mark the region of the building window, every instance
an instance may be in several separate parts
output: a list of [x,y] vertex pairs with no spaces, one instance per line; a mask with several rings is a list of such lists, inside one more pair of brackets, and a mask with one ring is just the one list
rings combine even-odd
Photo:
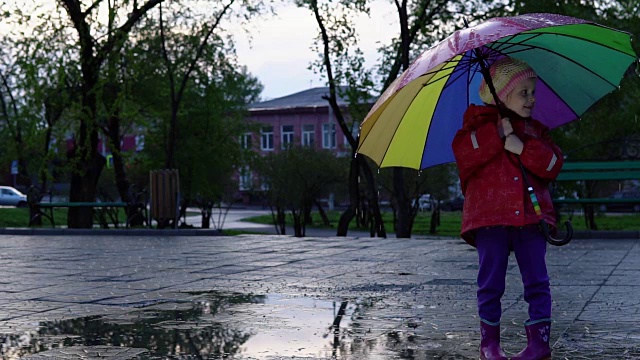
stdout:
[[274,138],[273,127],[271,126],[265,126],[261,128],[261,150],[266,150],[264,151],[273,150],[274,148]]
[[252,147],[252,133],[246,133],[240,136],[240,144],[243,150],[244,149],[251,149]]
[[336,148],[336,131],[335,124],[333,123],[325,123],[327,124],[323,124],[323,148],[327,149],[331,149]]
[[281,131],[281,148],[284,149],[290,148],[293,146],[294,138],[294,126],[292,125],[283,125]]
[[136,135],[135,138],[135,143],[136,151],[140,151],[144,150],[145,140],[145,136],[143,135]]
[[304,124],[302,130],[302,145],[304,146],[311,147],[313,148],[315,144],[315,128],[313,124]]
[[240,169],[239,180],[239,190],[242,191],[246,191],[251,190],[252,186],[252,179],[251,172],[248,167],[245,166]]

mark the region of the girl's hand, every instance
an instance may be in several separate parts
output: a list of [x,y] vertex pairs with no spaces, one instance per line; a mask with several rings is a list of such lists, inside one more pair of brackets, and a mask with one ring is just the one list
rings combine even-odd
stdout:
[[499,134],[501,138],[505,138],[509,136],[509,135],[513,133],[513,129],[510,121],[509,118],[503,118],[498,122],[497,126]]
[[504,147],[506,150],[518,155],[521,155],[524,145],[520,138],[516,135],[512,133],[506,137]]

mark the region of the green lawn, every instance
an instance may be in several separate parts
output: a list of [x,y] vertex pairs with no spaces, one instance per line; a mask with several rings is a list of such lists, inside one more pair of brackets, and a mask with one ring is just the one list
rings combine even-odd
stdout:
[[[0,208],[0,228],[21,227],[27,227],[29,220],[29,208],[6,208]],[[54,219],[56,226],[67,225],[67,214],[68,210],[63,208],[53,208]],[[123,227],[126,222],[126,216],[123,209],[119,209],[118,216],[118,221]],[[52,227],[48,219],[43,217],[42,220],[42,227]]]
[[[640,230],[640,213],[597,215],[596,220],[599,230]],[[28,208],[0,208],[0,228],[27,227],[28,221]],[[461,212],[441,212],[440,226],[437,227],[437,236],[459,236],[461,220]],[[417,235],[429,235],[431,212],[421,212],[416,217],[412,234]],[[67,225],[67,209],[54,209],[54,214],[56,225]],[[575,215],[572,220],[574,230],[586,230],[585,223],[583,215]],[[336,228],[341,211],[327,211],[331,224],[330,228]],[[391,212],[384,212],[383,218],[387,232],[393,233]],[[259,223],[272,224],[271,214],[247,219],[247,220]],[[312,213],[313,223],[306,226],[311,227],[324,228],[320,216],[316,213]],[[365,228],[356,228],[355,220],[350,223],[350,230],[369,230]],[[125,224],[124,210],[120,210],[119,218],[120,224]],[[43,218],[43,227],[50,227],[48,220]],[[287,222],[292,223],[289,217]]]
[[[596,222],[599,230],[640,230],[640,214],[635,213],[633,214],[613,214],[607,215],[601,214],[596,216]],[[440,224],[437,228],[437,235],[442,236],[459,236],[461,223],[461,211],[445,212],[441,212]],[[414,235],[429,235],[429,231],[431,218],[431,212],[420,212],[416,217],[412,233]],[[572,222],[574,230],[586,230],[584,216],[580,215],[574,215]],[[393,220],[391,212],[382,213],[387,233],[393,233]],[[339,211],[328,211],[327,215],[330,220],[332,226],[329,228],[336,228],[341,212]],[[272,224],[272,217],[268,215],[245,219],[248,221],[267,224]],[[325,228],[318,213],[314,212],[312,215],[312,224],[307,225],[307,227]],[[350,230],[369,230],[366,228],[356,228],[355,220],[350,223]],[[292,223],[291,217],[288,217],[287,222]],[[566,214],[563,214],[563,223],[566,218]]]

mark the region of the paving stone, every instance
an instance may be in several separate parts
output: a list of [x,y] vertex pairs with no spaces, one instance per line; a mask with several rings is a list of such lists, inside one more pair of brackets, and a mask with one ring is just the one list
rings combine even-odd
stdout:
[[[194,345],[200,357],[221,358],[215,347],[230,346],[236,359],[396,359],[405,358],[477,359],[479,321],[475,302],[477,261],[476,251],[460,240],[446,238],[390,239],[319,237],[301,238],[273,235],[171,237],[155,236],[57,236],[3,235],[0,239],[0,340],[4,344],[2,357],[22,356],[30,359],[59,358],[63,359],[112,357],[116,359],[165,358],[140,329],[152,330],[155,341],[169,337],[178,340],[187,359]],[[640,241],[636,239],[575,240],[565,247],[549,247],[547,258],[552,282],[554,359],[640,359]],[[522,324],[528,314],[517,264],[512,254],[507,277],[507,289],[503,299],[502,342],[506,352],[514,355],[527,343]],[[107,331],[114,334],[123,329],[134,333],[116,347],[106,335],[97,346],[81,346],[80,340]],[[348,303],[348,310],[334,334],[331,326],[342,303]]]
[[146,353],[146,349],[127,348],[111,346],[74,346],[76,347],[63,348],[46,351],[31,356],[23,357],[23,359],[34,360],[65,359],[63,360],[82,359],[104,359],[123,360],[136,358],[140,355]]

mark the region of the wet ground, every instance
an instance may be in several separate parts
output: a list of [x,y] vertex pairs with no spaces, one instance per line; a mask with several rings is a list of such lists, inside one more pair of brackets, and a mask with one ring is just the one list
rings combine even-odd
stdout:
[[[367,359],[476,359],[479,342],[475,300],[476,253],[459,239],[389,239],[318,237],[298,238],[277,235],[213,236],[49,236],[1,235],[0,240],[0,338],[2,359]],[[566,247],[549,247],[548,261],[554,298],[552,343],[554,359],[640,359],[640,239],[593,239],[575,240]],[[516,264],[512,256],[503,308],[503,348],[512,354],[520,350],[526,343],[522,326],[527,314]]]

